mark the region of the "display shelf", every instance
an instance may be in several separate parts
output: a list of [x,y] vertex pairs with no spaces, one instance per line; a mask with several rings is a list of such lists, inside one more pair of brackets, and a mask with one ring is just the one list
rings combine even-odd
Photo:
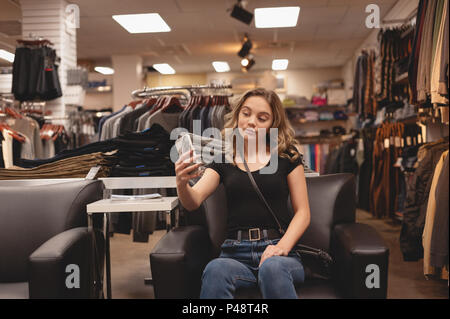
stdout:
[[301,144],[325,144],[340,143],[342,140],[342,136],[338,135],[328,136],[309,136],[296,135],[295,137],[299,142]]
[[283,108],[287,111],[291,110],[294,111],[326,111],[344,111],[346,110],[346,106],[340,105],[324,105],[322,106],[297,106],[285,107]]
[[344,123],[348,121],[348,119],[346,120],[326,120],[310,121],[302,122],[294,121],[290,121],[293,126],[297,126],[315,124],[320,124],[324,123],[331,124],[340,124]]

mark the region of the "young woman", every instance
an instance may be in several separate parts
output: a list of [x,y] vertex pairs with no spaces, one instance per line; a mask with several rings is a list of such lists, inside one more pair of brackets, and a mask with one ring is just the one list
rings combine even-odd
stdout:
[[[276,93],[262,89],[255,89],[244,94],[230,113],[224,128],[237,129],[244,143],[244,157],[258,186],[286,232],[281,237],[275,220],[253,188],[239,152],[234,152],[233,163],[213,163],[208,165],[199,181],[192,187],[187,183],[190,179],[198,177],[200,173],[193,173],[201,164],[190,165],[193,159],[188,160],[191,154],[183,154],[175,165],[178,195],[183,206],[190,211],[197,209],[206,198],[223,182],[226,191],[228,213],[227,220],[227,238],[222,245],[220,256],[208,263],[203,273],[202,279],[201,298],[233,298],[236,289],[258,286],[264,298],[297,298],[294,284],[304,282],[305,273],[300,258],[291,251],[310,223],[310,214],[302,156],[298,150],[298,144],[293,136],[293,131],[287,119],[281,102]],[[272,150],[268,144],[262,152],[257,142],[259,134],[269,135],[269,128],[278,128],[278,149]],[[274,174],[260,174],[261,170],[269,164],[271,151],[278,152],[278,166]],[[293,217],[288,214],[287,200],[289,193],[294,213]],[[249,147],[249,142],[256,142],[256,147]],[[266,155],[258,156],[253,153]]]

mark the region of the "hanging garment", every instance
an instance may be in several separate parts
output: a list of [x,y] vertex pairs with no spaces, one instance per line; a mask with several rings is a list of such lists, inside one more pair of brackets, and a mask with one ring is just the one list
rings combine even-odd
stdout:
[[132,107],[131,107],[127,105],[114,115],[111,116],[107,119],[106,119],[102,126],[102,129],[101,134],[99,140],[102,141],[112,138],[112,132],[114,121],[122,115],[125,114],[124,112],[132,111]]
[[43,158],[43,147],[42,142],[40,136],[40,132],[39,125],[34,119],[27,117],[19,118],[10,121],[10,127],[16,131],[20,132],[28,138],[30,142],[32,150],[31,151],[32,153],[27,156],[21,157],[23,158],[30,159]]
[[430,191],[427,206],[424,229],[422,236],[422,242],[424,254],[423,261],[424,269],[424,275],[432,275],[436,274],[436,270],[432,267],[430,263],[430,259],[431,237],[435,219],[436,207],[436,186],[442,171],[443,164],[448,153],[446,150],[442,155],[434,170]]
[[430,247],[430,264],[434,267],[442,267],[447,266],[448,271],[449,259],[449,185],[449,156],[447,155],[443,164],[442,170],[437,183],[435,194],[436,202],[435,217],[432,231]]
[[[436,23],[439,20],[440,23],[434,31],[437,36],[436,44],[431,68],[432,73],[431,76],[431,102],[439,104],[448,104],[448,99],[440,94],[439,91],[442,65],[441,61],[446,57],[442,55],[442,51],[444,42],[443,36],[444,38],[446,20],[445,18],[448,14],[448,1],[441,0],[443,6],[442,11],[436,13],[439,15],[441,19],[436,19]],[[446,54],[448,55],[448,51]]]
[[422,237],[425,221],[426,211],[428,204],[428,199],[432,181],[434,170],[443,152],[448,150],[448,141],[442,140],[438,142],[425,144],[418,150],[418,159],[416,163],[416,168],[406,195],[405,208],[403,214],[402,226],[400,236],[400,246],[402,251],[403,257],[405,261],[416,261],[423,257]]
[[6,169],[13,167],[14,163],[13,158],[13,138],[9,130],[5,129],[3,129],[2,133],[3,137],[2,144],[3,162]]
[[422,34],[424,26],[424,22],[427,8],[428,4],[428,0],[420,0],[418,7],[418,10],[416,18],[416,27],[412,49],[412,53],[410,57],[408,71],[408,78],[411,90],[410,103],[415,105],[417,102],[417,81],[418,71],[419,57],[421,48]]
[[367,70],[365,82],[364,97],[364,103],[363,118],[372,118],[375,116],[377,109],[377,103],[375,97],[374,85],[375,86],[374,80],[375,76],[375,63],[376,57],[374,51],[370,51],[367,58]]
[[37,99],[46,101],[55,99],[62,96],[61,86],[58,75],[58,66],[56,62],[57,59],[55,50],[45,45],[41,46],[21,47],[16,48],[15,57],[13,64],[13,75],[12,92],[16,100],[23,101],[28,101]]
[[102,135],[104,137],[104,134],[102,134],[103,126],[106,121],[111,118],[115,116],[121,112],[126,108],[126,105],[120,109],[120,110],[113,113],[107,116],[102,117],[100,121],[99,120],[99,125],[98,132],[99,130],[98,136],[99,134],[99,139],[97,140],[101,141],[99,140],[104,140],[104,138],[102,139]]
[[[445,4],[444,17],[443,16],[444,22],[442,40],[443,40],[440,53],[441,57],[441,62],[439,72],[440,73],[439,77],[439,81],[438,92],[439,94],[448,98],[449,93],[448,91],[449,83],[448,79],[449,73],[449,15],[450,9],[447,1]],[[447,124],[448,122],[448,106],[447,108]]]
[[129,132],[135,132],[137,131],[138,123],[139,118],[145,113],[150,111],[151,109],[154,105],[156,101],[156,99],[149,99],[151,100],[144,101],[141,105],[137,105],[135,109],[131,112],[127,114],[125,114],[122,118],[119,132],[119,136]]
[[430,93],[431,87],[431,69],[432,61],[431,63],[432,55],[433,31],[434,21],[436,10],[436,6],[438,1],[429,1],[427,5],[426,13],[425,17],[419,56],[418,62],[417,81],[417,98],[418,102],[426,102],[427,97]]
[[375,141],[376,128],[364,128],[361,132],[363,143],[364,154],[362,163],[359,169],[358,192],[358,207],[367,211],[370,211],[369,199],[370,195],[370,184],[372,173],[372,166],[374,141]]
[[382,218],[388,216],[392,217],[398,207],[397,196],[399,181],[399,169],[394,166],[400,153],[400,146],[398,142],[404,131],[403,124],[399,123],[394,124],[384,123],[381,127],[377,129],[373,154],[372,165],[372,174],[370,184],[370,194],[371,194],[369,206],[372,214],[378,218]]

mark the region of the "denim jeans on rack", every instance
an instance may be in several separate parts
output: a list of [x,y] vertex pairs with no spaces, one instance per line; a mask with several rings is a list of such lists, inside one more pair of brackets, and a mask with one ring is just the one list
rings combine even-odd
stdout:
[[203,273],[200,298],[205,299],[233,299],[235,291],[239,288],[250,288],[259,286],[263,298],[276,299],[297,299],[295,284],[304,282],[305,276],[304,269],[300,258],[296,254],[291,252],[288,256],[274,256],[266,259],[259,268],[259,264],[262,254],[268,245],[275,245],[280,239],[252,241],[244,240],[241,241],[228,239],[223,243],[220,256],[208,263]]

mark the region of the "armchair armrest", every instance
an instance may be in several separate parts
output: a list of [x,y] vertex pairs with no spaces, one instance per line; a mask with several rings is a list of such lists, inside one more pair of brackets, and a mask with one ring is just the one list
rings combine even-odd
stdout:
[[[29,258],[29,294],[30,298],[89,298],[94,296],[93,285],[94,287],[95,270],[99,272],[103,269],[103,258],[96,258],[98,263],[97,266],[102,268],[95,269],[93,263],[92,236],[86,227],[79,227],[65,231],[54,236],[47,241],[34,251]],[[97,251],[103,252],[103,240],[96,240],[96,245],[102,245],[101,247],[97,246]],[[96,238],[102,235],[96,230]]]
[[355,223],[344,224],[336,225],[333,232],[332,249],[335,259],[335,277],[339,290],[343,292],[346,298],[369,298],[373,299],[382,298],[386,298],[387,294],[388,261],[389,255],[389,249],[375,229],[368,225]]
[[202,271],[211,258],[212,245],[207,230],[201,226],[183,226],[171,230],[160,240],[150,254],[150,262],[155,294],[155,298],[198,298],[200,289]]

